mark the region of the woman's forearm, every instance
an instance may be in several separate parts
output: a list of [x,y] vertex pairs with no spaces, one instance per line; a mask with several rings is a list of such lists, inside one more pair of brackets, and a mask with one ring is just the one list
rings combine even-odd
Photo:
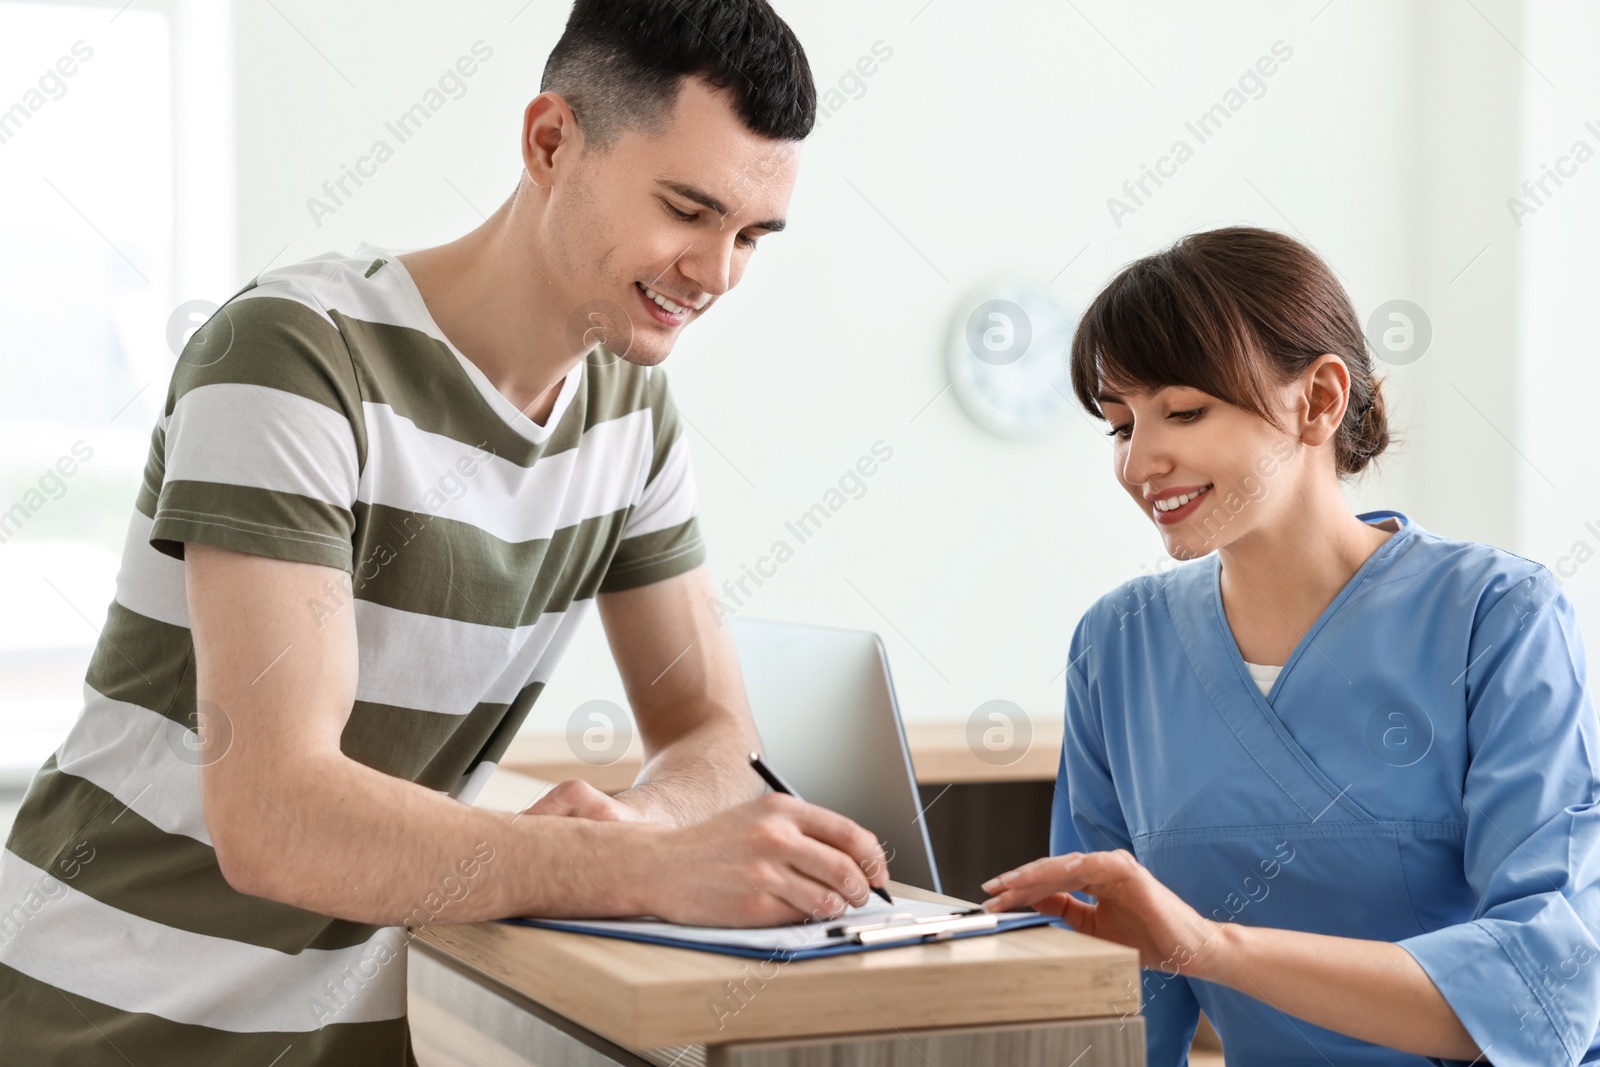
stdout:
[[1405,949],[1391,943],[1225,923],[1215,927],[1216,934],[1186,974],[1242,991],[1288,1014],[1333,1031],[1418,1055],[1473,1061],[1482,1053],[1425,971]]

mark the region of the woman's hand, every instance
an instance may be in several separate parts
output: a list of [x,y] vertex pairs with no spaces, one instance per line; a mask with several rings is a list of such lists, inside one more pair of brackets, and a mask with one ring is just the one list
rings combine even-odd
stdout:
[[[1069,854],[1037,860],[985,882],[983,889],[994,894],[984,905],[993,912],[1031,905],[1041,912],[1061,917],[1075,930],[1137,949],[1142,967],[1213,981],[1258,999],[1286,1014],[1373,1043],[1439,1059],[1482,1062],[1482,1052],[1419,963],[1399,944],[1211,921],[1203,917],[1148,872],[1126,850]],[[1091,905],[1069,895],[1076,890],[1096,897]]]
[[[983,903],[992,912],[1031,906],[1040,912],[1060,917],[1077,931],[1137,949],[1142,967],[1201,978],[1221,932],[1221,925],[1203,917],[1141,866],[1128,851],[1121,850],[1070,854],[1040,859],[986,881],[982,889],[995,895]],[[1096,904],[1086,903],[1070,895],[1077,890],[1096,897]]]

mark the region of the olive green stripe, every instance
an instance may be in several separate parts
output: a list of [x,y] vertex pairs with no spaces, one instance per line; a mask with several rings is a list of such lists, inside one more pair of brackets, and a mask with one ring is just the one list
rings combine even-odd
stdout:
[[445,345],[416,328],[356,319],[334,308],[330,313],[349,345],[364,401],[385,404],[423,430],[449,438],[470,447],[482,447],[500,457],[526,468],[543,452],[543,446],[523,439],[492,410]]
[[95,691],[113,700],[134,704],[188,726],[191,714],[195,709],[195,681],[192,661],[193,647],[189,630],[141,615],[113,600],[108,609],[106,622],[92,654],[85,680]]
[[363,701],[356,701],[341,738],[341,751],[348,757],[383,772],[435,790],[449,790],[482,759],[498,759],[485,754],[500,743],[508,722],[520,723],[543,690],[544,682],[533,682],[522,688],[509,704],[483,701],[462,717]]
[[349,547],[356,526],[351,511],[341,506],[298,493],[225,482],[182,480],[169,480],[163,485],[156,520],[170,512],[205,515],[267,530],[275,529],[331,545]]
[[165,483],[156,507],[150,541],[160,550],[181,559],[183,542],[196,541],[245,552],[351,570],[355,518],[348,509],[296,493],[227,483],[177,480]]
[[664,372],[658,366],[648,381],[648,388],[654,421],[655,432],[654,449],[651,466],[647,478],[647,483],[654,480],[661,471],[671,447],[682,433],[682,422],[677,406],[673,401]]
[[257,296],[225,303],[190,337],[174,368],[167,415],[171,416],[178,400],[195,388],[222,383],[258,385],[292,392],[348,416],[356,380],[346,346],[336,325],[299,300],[278,296]]
[[594,596],[612,554],[618,549],[628,509],[586,519],[554,532],[550,538],[516,542],[502,540],[473,525],[437,515],[357,502],[355,506],[358,535],[352,585],[357,598],[412,613],[507,628],[535,623],[543,614],[566,611],[573,602]]
[[622,542],[597,593],[617,592],[650,584],[687,572],[705,562],[705,550],[697,519],[692,518],[679,525],[626,539]]
[[[370,1022],[326,1024],[318,1031],[236,1033],[202,1026],[173,1022],[151,1014],[126,1012],[41,983],[0,962],[0,1063],[45,1067],[144,1067],[161,1064],[227,1064],[233,1067],[327,1067],[416,1067],[406,1018]],[[174,975],[173,982],[204,982],[204,975]],[[320,990],[307,990],[306,997],[322,994]]]
[[293,536],[276,527],[258,527],[205,513],[162,511],[152,527],[151,544],[155,549],[180,560],[184,558],[183,545],[191,542],[213,545],[246,554],[313,564],[347,572],[351,569],[349,548],[329,545],[309,537]]
[[506,715],[496,726],[472,765],[474,768],[480,760],[498,764],[521,727],[544,688],[544,683],[532,683],[521,691],[508,708]]
[[297,954],[306,949],[338,949],[364,944],[383,927],[344,921],[234,890],[222,875],[213,848],[188,836],[165,832],[88,780],[59,770],[51,761],[36,777],[18,814],[8,846],[11,851],[79,892],[117,910],[171,928]]
[[165,429],[159,420],[153,428],[145,466],[135,503],[136,508],[147,518],[153,518],[160,488],[165,478],[165,462],[164,458],[165,436]]
[[532,443],[519,435],[492,409],[447,346],[417,328],[357,319],[336,310],[331,313],[350,344],[365,400],[385,404],[423,430],[474,447],[482,445],[498,457],[525,468],[536,461],[577,447],[581,434],[598,424],[650,407],[650,391],[642,368],[622,361],[608,365],[586,364],[577,394],[548,440]]
[[[587,394],[581,431],[586,432],[603,422],[623,417],[653,405],[650,381],[645,368],[612,357],[609,361],[596,360],[585,363],[579,395]],[[563,442],[564,447],[575,446],[577,434],[573,434],[570,446]],[[658,369],[653,372],[658,375],[662,372]]]
[[[556,531],[550,538],[508,543],[471,524],[441,516],[357,501],[350,511],[294,494],[214,483],[180,481],[169,484],[152,525],[153,547],[181,560],[183,542],[196,541],[262,555],[334,567],[350,573],[357,598],[411,613],[508,628],[532,624],[543,614],[568,610],[571,604],[612,588],[606,581],[661,558],[670,559],[698,536],[696,521],[624,540],[622,534],[630,509],[588,518]],[[418,574],[449,576],[448,581],[418,582]],[[526,588],[527,575],[536,576],[532,590]]]
[[157,493],[153,491],[142,481],[135,498],[135,507],[145,518],[153,520],[158,500]]
[[79,803],[70,811],[61,810],[50,792],[50,783],[65,774],[58,769],[56,754],[52,753],[34,776],[14,819],[5,847],[47,873],[64,881],[70,881],[76,869],[72,854],[80,851],[86,829],[108,804],[121,804],[111,795],[101,791],[98,804]]
[[366,434],[360,417],[362,399],[348,348],[338,329],[306,305],[283,297],[257,297],[227,302],[191,337],[174,369],[164,414],[171,416],[178,400],[194,389],[218,383],[249,384],[284,390],[321,404],[351,420],[361,467],[367,455]]
[[[417,363],[434,364],[440,379],[456,382],[478,403],[473,409],[499,422],[494,412],[483,406],[483,399],[446,345],[419,329],[358,319],[334,308],[331,316],[344,330],[352,351],[363,357],[379,357],[369,363],[373,373],[385,386],[400,389],[389,397],[368,396],[371,400],[387,403],[420,426],[426,426],[423,420],[436,412],[438,404],[428,393],[404,388],[412,383]],[[542,448],[546,456],[574,446],[579,429],[586,431],[602,421],[623,416],[644,407],[647,378],[644,369],[606,352],[585,362],[579,398],[587,394],[584,420],[574,421],[570,433],[564,424]],[[406,356],[397,361],[392,344],[364,342],[381,338],[395,339]]]

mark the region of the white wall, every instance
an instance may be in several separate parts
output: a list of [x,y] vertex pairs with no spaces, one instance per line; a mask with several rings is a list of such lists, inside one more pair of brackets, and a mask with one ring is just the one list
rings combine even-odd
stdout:
[[[1498,230],[1517,245],[1521,267],[1517,399],[1520,455],[1516,458],[1518,542],[1524,553],[1551,566],[1576,605],[1594,665],[1600,646],[1600,512],[1600,449],[1596,446],[1594,403],[1600,392],[1600,345],[1594,326],[1595,299],[1600,290],[1600,264],[1595,249],[1600,233],[1600,64],[1595,61],[1600,39],[1600,8],[1567,0],[1530,4],[1525,47],[1538,64],[1521,67],[1528,108],[1516,189],[1507,189],[1504,197],[1519,193],[1522,180],[1542,177],[1546,165],[1576,172],[1559,186],[1546,181],[1550,195],[1516,223],[1504,206]],[[1573,147],[1581,140],[1592,154],[1580,165]]]
[[[1362,313],[1393,297],[1417,301],[1433,319],[1434,347],[1420,362],[1390,371],[1393,418],[1410,440],[1351,492],[1359,507],[1397,507],[1439,532],[1552,551],[1566,539],[1537,537],[1512,504],[1543,508],[1508,440],[1525,433],[1560,484],[1584,485],[1580,457],[1562,453],[1560,424],[1527,409],[1527,386],[1546,387],[1544,363],[1513,364],[1519,262],[1502,201],[1517,180],[1519,103],[1530,86],[1513,41],[1525,33],[1520,4],[1333,2],[1182,5],[1042,2],[778,0],[807,48],[820,87],[831,86],[880,40],[894,55],[808,141],[788,232],[766,242],[740,289],[686,334],[668,365],[691,434],[714,570],[726,577],[753,560],[880,438],[895,456],[743,609],[747,614],[869,628],[884,635],[908,719],[959,720],[990,698],[1015,700],[1037,720],[1059,714],[1066,645],[1077,616],[1100,592],[1161,559],[1160,540],[1113,485],[1099,427],[1075,415],[1057,438],[1037,445],[1000,441],[974,427],[946,391],[941,357],[950,322],[970,288],[997,271],[1031,274],[1080,307],[1120,265],[1193,230],[1243,221],[1298,233],[1334,263]],[[366,240],[405,248],[443,241],[477,224],[514,186],[520,117],[566,14],[565,3],[510,0],[447,12],[442,5],[237,0],[239,273]],[[494,59],[334,217],[316,227],[305,204],[480,37]],[[1243,108],[1135,214],[1115,225],[1105,205],[1281,39],[1294,53]],[[593,622],[530,719],[530,729],[557,731],[582,700],[622,696]],[[1530,20],[1570,98],[1600,100],[1559,15]],[[1595,209],[1574,193],[1536,228],[1547,241],[1571,239],[1555,212]],[[1580,299],[1557,278],[1519,296],[1527,304]],[[1581,419],[1583,396],[1562,386],[1557,401]]]

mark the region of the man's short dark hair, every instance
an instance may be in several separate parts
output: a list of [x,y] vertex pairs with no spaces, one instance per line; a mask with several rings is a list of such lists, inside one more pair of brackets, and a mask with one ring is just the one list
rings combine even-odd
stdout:
[[572,109],[588,145],[604,150],[625,127],[657,132],[670,114],[684,76],[696,76],[730,93],[737,113],[748,130],[774,140],[800,141],[813,130],[816,112],[816,89],[803,49],[790,28],[764,0],[577,0],[563,34],[547,61],[540,89],[559,93]]

